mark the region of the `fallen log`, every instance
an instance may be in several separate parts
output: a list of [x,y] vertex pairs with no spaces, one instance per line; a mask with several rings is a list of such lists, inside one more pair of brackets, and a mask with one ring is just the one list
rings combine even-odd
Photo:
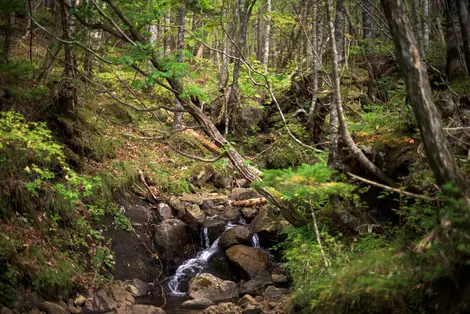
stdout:
[[241,200],[233,201],[231,203],[232,206],[243,207],[253,207],[253,206],[266,204],[268,201],[265,197],[261,197],[259,198],[254,198],[245,200]]

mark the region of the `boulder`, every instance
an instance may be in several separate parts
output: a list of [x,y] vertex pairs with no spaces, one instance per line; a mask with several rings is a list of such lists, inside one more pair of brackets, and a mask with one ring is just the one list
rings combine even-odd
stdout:
[[221,304],[211,306],[206,309],[201,313],[205,314],[241,314],[242,312],[242,308],[230,302],[226,302],[224,303],[219,303]]
[[231,206],[227,206],[219,205],[207,210],[207,214],[211,216],[216,216],[218,220],[223,220],[223,221],[235,223],[239,221],[241,216],[239,209]]
[[274,283],[281,284],[289,282],[287,276],[284,275],[279,273],[272,273],[272,279]]
[[205,217],[204,213],[197,204],[191,204],[186,206],[185,219],[188,224],[192,224],[196,223],[198,224],[203,222]]
[[263,107],[250,105],[244,105],[246,106],[237,107],[235,114],[236,124],[239,130],[242,134],[246,134],[246,132],[255,130],[258,125],[263,119]]
[[207,211],[217,206],[228,206],[229,204],[228,196],[219,194],[215,194],[204,199],[202,206],[202,209]]
[[277,288],[274,286],[268,286],[264,292],[263,291],[263,296],[265,300],[273,300],[277,299],[282,296],[282,295],[287,294],[288,290],[284,288]]
[[260,314],[263,312],[260,304],[247,304],[242,307],[242,314]]
[[222,250],[226,250],[231,247],[238,244],[249,243],[251,238],[251,233],[250,229],[246,226],[236,226],[232,228],[225,231],[221,236],[219,242],[219,246]]
[[194,176],[192,181],[196,186],[201,187],[214,176],[216,172],[214,168],[210,165],[207,166],[196,174]]
[[203,223],[203,228],[207,228],[207,232],[210,243],[212,243],[225,231],[226,221],[220,219],[216,219],[206,218]]
[[241,179],[239,179],[235,180],[235,186],[239,188],[248,188],[250,186],[250,182],[247,180],[243,178]]
[[95,292],[91,293],[90,298],[88,298],[82,309],[84,313],[96,311],[112,311],[120,306],[118,303],[112,296],[108,295],[105,290],[102,289]]
[[235,188],[231,190],[230,199],[235,200],[243,200],[262,197],[261,196],[255,189],[249,188]]
[[83,306],[87,300],[83,295],[79,295],[73,302],[74,305],[77,306]]
[[164,266],[166,273],[170,273],[184,261],[184,247],[190,243],[190,238],[186,224],[180,220],[176,219],[167,219],[155,227],[154,241],[155,247]]
[[68,311],[66,310],[61,306],[57,304],[45,301],[46,302],[43,302],[41,306],[45,311],[48,314],[68,314]]
[[169,200],[169,206],[171,206],[171,208],[177,212],[177,216],[179,219],[183,219],[185,215],[185,209],[186,209],[185,205],[180,199],[173,196]]
[[133,297],[140,297],[145,296],[149,294],[151,290],[151,286],[146,282],[143,281],[139,279],[132,279],[134,280],[129,280],[125,281],[125,288],[131,293]]
[[241,209],[242,216],[247,219],[251,219],[255,217],[257,215],[258,211],[258,209],[254,207],[245,207]]
[[230,188],[233,180],[233,175],[227,171],[222,172],[224,173],[216,173],[216,174],[213,178],[214,186],[217,188],[223,189],[226,188]]
[[82,310],[80,308],[70,305],[68,307],[67,305],[67,310],[72,314],[81,314],[82,312]]
[[187,202],[198,205],[202,205],[203,203],[203,198],[201,195],[197,194],[188,194],[186,193],[181,196],[180,200],[184,202]]
[[243,297],[238,300],[237,304],[241,306],[245,305],[246,304],[256,304],[258,303],[251,295],[247,294],[246,293]]
[[173,218],[172,211],[171,207],[168,204],[164,203],[159,203],[157,207],[157,213],[156,213],[158,221],[162,222],[162,221]]
[[231,281],[225,281],[212,275],[208,273],[203,273],[193,278],[189,283],[189,296],[194,299],[201,298],[206,298],[214,302],[218,302],[232,300],[238,297],[238,292],[236,283]]
[[290,226],[290,223],[286,220],[280,215],[276,214],[274,208],[267,206],[262,206],[255,217],[250,224],[250,228],[253,233],[258,233],[259,238],[261,246],[268,248],[278,243],[283,240],[279,236],[279,232]]
[[207,262],[210,266],[207,272],[215,276],[224,280],[229,280],[234,281],[238,278],[233,274],[233,270],[227,257],[225,252],[219,250],[210,256]]
[[125,289],[122,285],[113,285],[110,290],[112,295],[119,305],[119,306],[123,306],[129,304],[131,304],[130,305],[135,303],[135,300],[131,293]]
[[196,299],[188,300],[182,303],[182,307],[185,308],[205,308],[209,306],[214,305],[214,302],[206,298],[198,298]]
[[254,296],[261,296],[265,290],[267,286],[271,285],[274,283],[269,275],[260,275],[262,276],[258,276],[253,279],[246,282],[242,284],[239,290],[240,295],[246,295],[246,294]]
[[269,258],[268,253],[259,248],[255,248],[243,245],[236,245],[229,248],[226,253],[230,261],[236,266],[239,271],[241,275],[245,280],[249,280],[255,278],[256,276],[267,272],[267,267]]

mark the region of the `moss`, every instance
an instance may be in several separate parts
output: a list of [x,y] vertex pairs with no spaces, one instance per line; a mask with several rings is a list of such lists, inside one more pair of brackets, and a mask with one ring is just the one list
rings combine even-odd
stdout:
[[206,288],[211,286],[213,284],[212,281],[206,278],[202,277],[198,277],[197,280],[198,286],[202,288]]

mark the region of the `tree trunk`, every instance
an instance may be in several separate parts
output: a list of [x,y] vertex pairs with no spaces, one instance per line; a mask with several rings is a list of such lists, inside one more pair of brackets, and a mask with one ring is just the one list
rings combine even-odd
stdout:
[[452,153],[444,132],[441,118],[436,106],[433,101],[427,71],[421,61],[417,40],[414,35],[410,20],[407,15],[405,5],[402,0],[381,0],[382,5],[391,30],[396,49],[397,58],[405,77],[408,99],[413,109],[420,131],[427,157],[432,170],[440,187],[450,183],[460,190],[461,195],[469,196],[465,179],[459,169]]
[[463,43],[463,51],[465,56],[465,60],[467,71],[467,73],[470,77],[470,13],[469,15],[468,5],[466,0],[456,0],[458,16],[459,16],[460,26],[462,35]]
[[429,16],[429,0],[422,0],[421,5],[422,3],[422,36],[423,48],[422,46],[423,53],[426,53],[427,49],[428,49],[430,32],[429,23],[430,23]]
[[[70,41],[70,32],[68,15],[67,10],[67,5],[65,0],[60,0],[60,11],[62,31],[62,38],[66,41]],[[71,45],[67,43],[64,43],[64,50],[65,54],[64,59],[64,70],[62,76],[66,77],[70,76],[73,70],[73,62],[71,49]]]
[[258,61],[262,62],[263,58],[263,25],[262,21],[263,11],[261,6],[258,7],[257,27],[257,49],[256,53],[257,59]]
[[451,0],[445,0],[446,23],[447,27],[446,31],[447,45],[446,75],[449,80],[451,80],[459,76],[462,72],[462,69],[466,71],[465,62],[460,49],[460,42],[462,42],[462,36],[457,9],[456,1]]
[[[395,186],[394,181],[386,175],[366,157],[362,151],[357,147],[348,131],[342,106],[341,102],[342,102],[340,90],[340,80],[338,56],[335,37],[335,30],[332,15],[332,0],[327,0],[326,4],[327,14],[327,19],[330,37],[333,68],[332,72],[333,76],[333,91],[334,95],[333,99],[333,103],[330,110],[330,120],[333,120],[331,127],[333,130],[336,117],[337,116],[339,132],[344,143],[349,149],[358,162],[364,166],[369,171],[378,178],[392,186]],[[330,161],[334,163],[335,159]],[[330,129],[330,131],[336,132],[335,131]]]
[[266,0],[266,17],[265,24],[264,45],[264,53],[262,62],[264,67],[265,72],[267,72],[269,60],[270,48],[271,23],[271,15],[272,5],[271,0]]
[[[369,39],[373,38],[373,28],[372,11],[373,9],[372,0],[363,0],[363,12],[362,16],[363,26],[363,38],[366,42]],[[366,44],[366,50],[367,48],[367,42]]]
[[9,63],[9,56],[11,51],[12,45],[12,37],[14,21],[15,17],[15,12],[10,12],[7,18],[7,23],[4,32],[4,46],[3,57],[5,61],[5,63]]
[[[184,31],[186,11],[186,6],[183,1],[178,10],[178,23],[177,46],[177,62],[183,62],[184,37]],[[178,98],[175,98],[175,107],[176,111],[174,113],[173,129],[177,130],[182,128],[182,122],[183,112],[178,110],[182,110],[183,108]]]
[[170,11],[166,12],[163,17],[164,27],[163,25],[164,33],[164,54],[165,56],[169,56],[171,53],[171,40],[172,40],[171,36],[171,32],[170,23],[171,23],[170,16]]
[[336,16],[334,28],[335,28],[335,33],[337,52],[337,57],[340,68],[344,59],[344,41],[345,19],[345,9],[344,0],[337,0],[336,5]]
[[413,18],[414,30],[417,40],[418,46],[421,51],[423,51],[423,47],[422,28],[421,23],[420,4],[420,0],[412,0],[412,14]]

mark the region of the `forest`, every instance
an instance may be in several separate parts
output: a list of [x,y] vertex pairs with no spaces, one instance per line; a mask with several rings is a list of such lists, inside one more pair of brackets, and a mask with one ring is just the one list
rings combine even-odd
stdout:
[[470,4],[468,0],[15,0],[0,0],[0,314],[67,314],[89,313],[169,314],[400,313],[470,313]]

